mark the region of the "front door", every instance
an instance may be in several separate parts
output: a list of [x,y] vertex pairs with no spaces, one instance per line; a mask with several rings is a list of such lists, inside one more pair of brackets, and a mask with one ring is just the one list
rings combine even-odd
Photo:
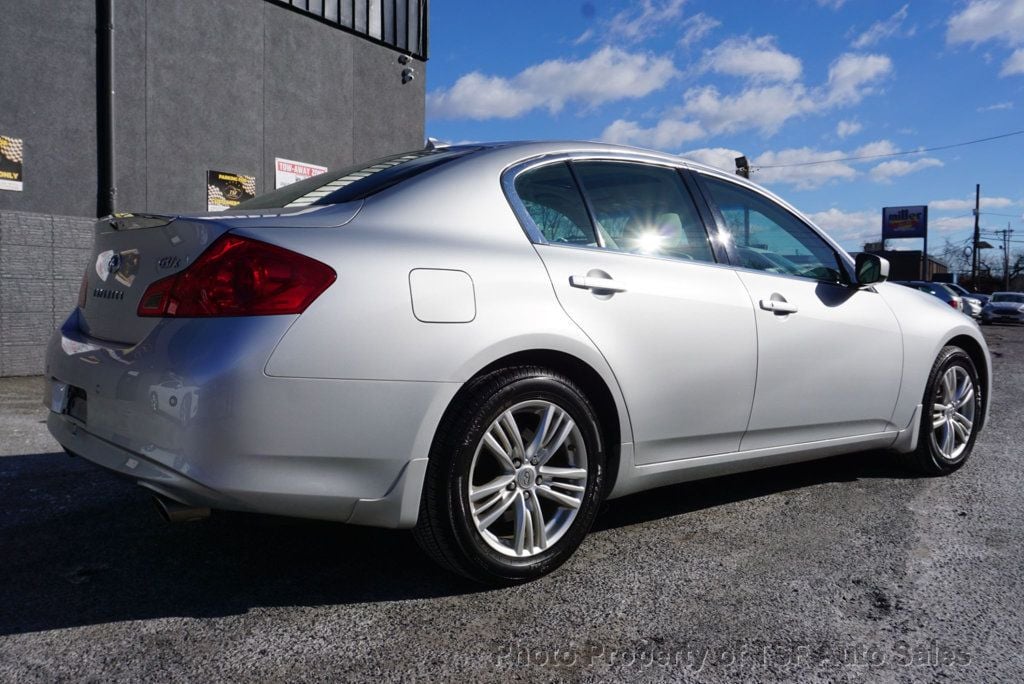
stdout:
[[811,227],[773,200],[731,181],[705,176],[701,181],[717,211],[721,229],[731,236],[730,252],[754,308],[758,342],[757,386],[749,426],[742,442],[742,450],[791,445],[821,440],[866,435],[897,429],[891,421],[900,388],[902,368],[902,341],[898,320],[877,292],[852,286],[835,249]]

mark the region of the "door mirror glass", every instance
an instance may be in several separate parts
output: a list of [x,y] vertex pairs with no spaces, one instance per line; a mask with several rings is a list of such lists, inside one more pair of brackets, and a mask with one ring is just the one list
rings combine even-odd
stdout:
[[889,261],[874,254],[861,253],[856,256],[856,272],[857,282],[859,286],[866,286],[885,281],[888,277],[889,273]]

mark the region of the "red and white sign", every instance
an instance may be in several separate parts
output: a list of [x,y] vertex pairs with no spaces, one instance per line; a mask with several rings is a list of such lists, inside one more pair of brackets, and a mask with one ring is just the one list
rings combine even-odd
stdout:
[[281,188],[296,182],[302,180],[321,174],[327,171],[327,167],[303,162],[279,158],[275,158],[275,188]]

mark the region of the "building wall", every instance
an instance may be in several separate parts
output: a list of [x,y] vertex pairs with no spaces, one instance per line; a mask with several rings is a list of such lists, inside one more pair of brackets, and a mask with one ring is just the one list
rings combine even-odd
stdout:
[[[426,64],[414,59],[415,79],[403,85],[399,52],[264,0],[116,0],[115,22],[117,211],[163,213],[206,211],[206,170],[217,170],[257,176],[257,193],[273,189],[275,156],[335,167],[423,146]],[[39,373],[44,340],[73,306],[90,245],[98,191],[96,52],[96,0],[65,0],[57,4],[0,0],[0,134],[24,139],[24,192],[0,191],[0,375]]]
[[[403,85],[398,52],[266,1],[197,2],[193,0],[119,0],[115,6],[117,210],[161,213],[203,211],[206,207],[205,173],[212,169],[257,176],[257,192],[272,189],[275,156],[335,167],[423,146],[425,65],[413,59],[417,78]],[[0,54],[4,61],[0,105],[0,133],[25,140],[25,192],[0,191],[0,209],[77,216],[97,215],[96,55],[96,1],[74,0],[44,10],[34,3],[0,0],[5,21],[0,24]]]
[[29,375],[42,373],[44,345],[51,332],[63,322],[75,305],[83,273],[91,252],[93,219],[55,216],[35,213],[0,211],[0,376]]

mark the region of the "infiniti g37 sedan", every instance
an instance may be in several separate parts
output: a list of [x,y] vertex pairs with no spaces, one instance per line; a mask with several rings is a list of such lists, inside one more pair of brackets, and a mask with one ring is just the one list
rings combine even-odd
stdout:
[[[931,296],[886,282],[888,263],[873,254],[852,259],[794,207],[750,182],[674,156],[595,143],[518,143],[428,148],[329,173],[268,193],[217,215],[116,215],[100,221],[77,307],[53,337],[47,355],[49,430],[66,449],[151,489],[170,518],[200,517],[214,507],[412,530],[422,547],[443,566],[479,581],[507,584],[537,577],[565,562],[586,535],[603,500],[678,482],[866,449],[886,449],[925,476],[951,473],[966,462],[985,419],[991,383],[990,355],[976,323]],[[190,407],[169,409],[171,395]]]

